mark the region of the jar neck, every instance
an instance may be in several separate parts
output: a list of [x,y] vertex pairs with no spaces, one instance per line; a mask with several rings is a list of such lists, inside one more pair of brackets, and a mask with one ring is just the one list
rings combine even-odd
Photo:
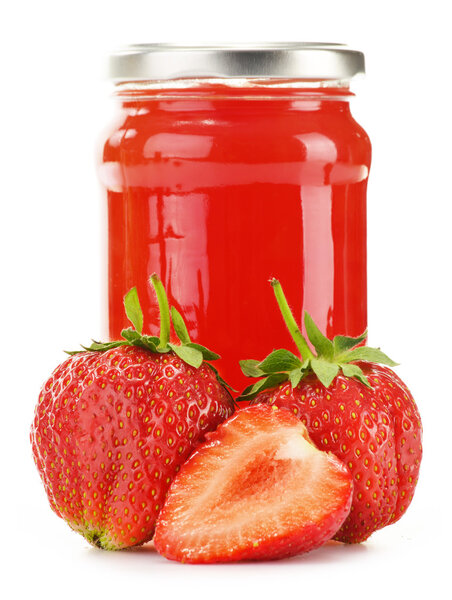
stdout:
[[115,95],[125,103],[132,101],[147,100],[195,99],[214,100],[238,99],[247,100],[301,100],[336,101],[348,103],[349,99],[354,96],[350,89],[348,80],[322,80],[318,81],[306,80],[268,78],[264,79],[238,78],[221,79],[217,78],[200,78],[196,79],[182,79],[163,81],[137,81],[123,82],[115,87]]

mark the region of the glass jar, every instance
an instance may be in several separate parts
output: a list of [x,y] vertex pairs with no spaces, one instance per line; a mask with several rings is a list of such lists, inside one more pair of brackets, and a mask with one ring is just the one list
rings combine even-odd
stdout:
[[360,335],[367,326],[366,269],[366,190],[371,154],[369,138],[353,118],[349,107],[351,77],[365,70],[363,54],[335,44],[274,44],[259,46],[188,47],[161,45],[134,46],[112,57],[111,66],[118,102],[118,118],[104,146],[100,175],[108,201],[108,309],[110,338],[115,339],[128,324],[123,308],[123,296],[133,286],[137,286],[144,313],[144,332],[158,334],[158,308],[147,278],[154,272],[160,274],[170,301],[185,317],[192,338],[222,355],[217,365],[225,379],[240,392],[249,382],[241,373],[238,361],[245,358],[263,358],[275,348],[292,346],[267,280],[279,278],[299,323],[306,309],[326,335]]

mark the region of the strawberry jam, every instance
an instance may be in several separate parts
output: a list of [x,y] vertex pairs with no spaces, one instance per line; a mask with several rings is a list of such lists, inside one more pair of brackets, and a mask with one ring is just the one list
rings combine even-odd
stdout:
[[109,335],[114,340],[128,324],[124,315],[123,297],[131,287],[137,286],[144,314],[144,331],[158,336],[158,305],[147,280],[154,271],[161,277],[170,301],[185,316],[191,338],[223,356],[216,364],[225,379],[240,392],[249,382],[240,372],[238,359],[264,357],[276,347],[286,347],[292,342],[278,311],[268,279],[275,276],[281,281],[298,322],[306,309],[328,337],[340,334],[357,337],[367,326],[366,269],[366,189],[371,153],[369,138],[350,113],[349,100],[351,95],[347,83],[311,84],[301,80],[261,79],[260,80],[195,79],[164,84],[119,86],[120,110],[116,125],[104,145],[100,174],[108,200],[108,297]]

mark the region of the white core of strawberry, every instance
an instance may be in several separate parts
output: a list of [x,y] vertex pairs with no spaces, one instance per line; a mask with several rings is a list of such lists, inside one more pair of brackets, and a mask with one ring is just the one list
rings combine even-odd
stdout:
[[306,460],[318,453],[318,450],[310,443],[298,432],[294,432],[290,431],[285,437],[285,442],[281,444],[274,457],[277,460]]

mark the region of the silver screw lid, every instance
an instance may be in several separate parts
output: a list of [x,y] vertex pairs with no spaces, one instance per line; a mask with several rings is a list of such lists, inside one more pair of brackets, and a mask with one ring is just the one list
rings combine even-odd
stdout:
[[110,56],[109,76],[117,83],[129,81],[152,81],[188,78],[282,78],[310,80],[346,80],[365,71],[364,54],[342,44],[297,42],[291,43],[238,44],[201,45],[153,44],[132,45]]

